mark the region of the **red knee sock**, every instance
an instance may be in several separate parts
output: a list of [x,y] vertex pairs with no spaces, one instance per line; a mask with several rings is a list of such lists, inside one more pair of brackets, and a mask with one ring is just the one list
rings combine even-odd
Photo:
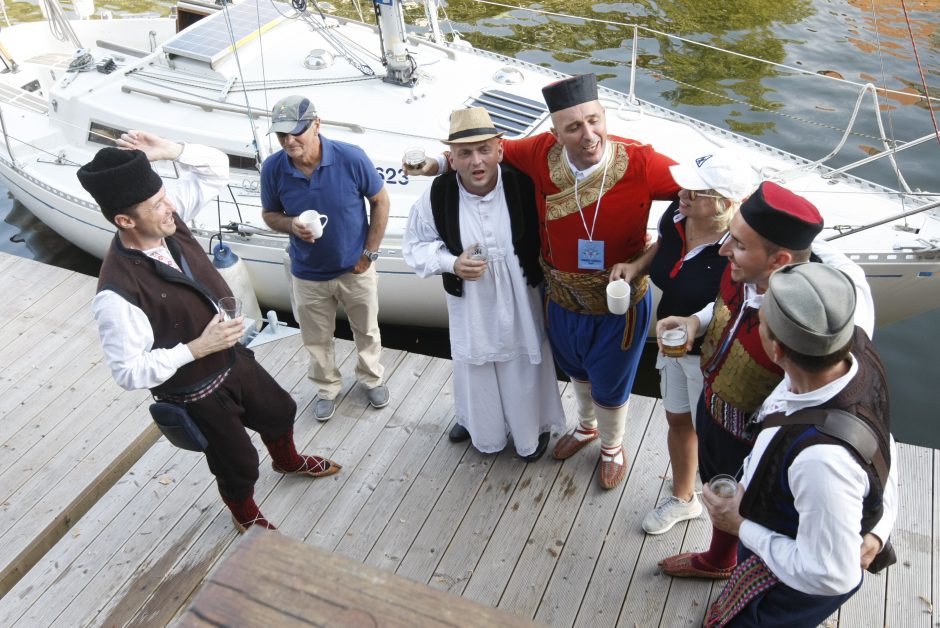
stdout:
[[737,564],[738,537],[713,527],[710,546],[707,551],[696,555],[692,558],[693,564],[698,568],[722,569],[732,567]]
[[262,436],[262,440],[271,455],[272,461],[277,467],[285,471],[290,472],[294,471],[300,468],[304,465],[304,459],[298,453],[296,449],[293,437],[293,430],[289,429],[285,434],[273,440],[269,440]]
[[227,505],[240,528],[245,530],[253,525],[269,529],[276,529],[274,525],[267,521],[254,500],[251,493],[248,497],[241,499],[230,499],[222,496],[223,501]]

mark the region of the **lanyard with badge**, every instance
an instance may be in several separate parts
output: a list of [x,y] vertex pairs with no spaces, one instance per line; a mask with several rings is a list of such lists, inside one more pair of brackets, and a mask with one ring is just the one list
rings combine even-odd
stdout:
[[574,195],[586,234],[588,235],[588,239],[578,238],[578,268],[584,270],[604,270],[604,240],[594,241],[593,236],[601,206],[601,202],[604,190],[609,160],[607,160],[605,150],[605,164],[591,227],[589,230],[583,211],[578,192],[578,183],[581,178],[576,175]]

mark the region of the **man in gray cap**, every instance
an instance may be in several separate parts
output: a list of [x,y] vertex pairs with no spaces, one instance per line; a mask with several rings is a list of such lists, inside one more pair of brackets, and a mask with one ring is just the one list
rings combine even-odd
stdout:
[[[333,338],[337,306],[342,305],[346,313],[358,352],[356,374],[372,407],[381,408],[389,403],[389,392],[384,383],[378,315],[377,273],[374,265],[387,224],[390,202],[383,180],[364,151],[356,145],[328,139],[320,134],[320,121],[313,103],[303,96],[288,96],[274,104],[269,133],[275,133],[282,149],[266,159],[262,169],[261,194],[264,221],[272,229],[289,234],[293,298],[304,344],[310,355],[309,377],[318,388],[314,417],[324,422],[333,416],[336,398],[342,387],[341,375],[335,364]],[[299,218],[302,213],[312,209],[327,217],[327,225],[320,235]],[[368,221],[364,198],[369,204]]]
[[896,515],[897,483],[885,371],[866,333],[854,324],[856,290],[848,276],[825,264],[807,263],[783,267],[772,275],[759,312],[759,336],[767,354],[785,373],[754,417],[760,427],[752,453],[744,460],[742,481],[733,497],[723,497],[703,486],[703,498],[715,527],[740,538],[738,566],[705,620],[707,626],[807,626],[820,624],[860,588],[864,568],[877,570],[891,563],[893,554],[884,551],[875,565],[871,563],[887,541]]
[[450,164],[454,171],[437,177],[410,211],[403,244],[404,259],[422,277],[441,274],[447,295],[456,420],[449,439],[456,443],[471,438],[475,449],[488,454],[503,450],[511,434],[518,457],[529,463],[544,455],[552,431],[567,428],[558,390],[555,367],[544,326],[539,287],[543,277],[539,262],[537,215],[532,180],[502,163],[501,134],[485,109],[478,107],[455,110],[451,115],[449,136]]
[[[317,477],[335,474],[341,467],[325,458],[297,454],[292,436],[297,403],[255,360],[251,351],[236,343],[244,332],[244,319],[224,320],[216,303],[233,294],[186,225],[228,182],[228,159],[221,151],[196,144],[179,144],[143,131],[131,130],[115,141],[120,148],[103,148],[76,173],[79,180],[117,230],[101,268],[97,290],[92,305],[106,361],[116,382],[124,389],[149,389],[156,399],[183,406],[208,443],[204,455],[239,532],[253,525],[273,529],[254,500],[253,489],[259,476],[257,452],[245,428],[258,432],[270,453],[275,472]],[[149,163],[160,160],[174,161],[181,176],[168,189]]]

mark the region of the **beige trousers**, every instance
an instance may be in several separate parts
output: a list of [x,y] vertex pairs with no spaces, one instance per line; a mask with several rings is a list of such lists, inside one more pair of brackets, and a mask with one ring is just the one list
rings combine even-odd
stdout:
[[377,318],[378,314],[377,275],[373,264],[367,271],[358,275],[349,272],[329,281],[311,281],[292,277],[292,288],[303,342],[310,355],[308,376],[318,388],[320,398],[333,399],[339,394],[342,384],[341,375],[335,364],[334,336],[337,305],[343,305],[352,331],[358,354],[356,377],[366,388],[373,388],[383,383],[384,368],[380,362],[382,346]]

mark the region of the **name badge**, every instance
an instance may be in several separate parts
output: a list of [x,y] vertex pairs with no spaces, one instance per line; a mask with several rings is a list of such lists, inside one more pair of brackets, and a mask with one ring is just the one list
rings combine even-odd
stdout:
[[580,239],[578,241],[578,268],[586,270],[604,270],[604,242]]

